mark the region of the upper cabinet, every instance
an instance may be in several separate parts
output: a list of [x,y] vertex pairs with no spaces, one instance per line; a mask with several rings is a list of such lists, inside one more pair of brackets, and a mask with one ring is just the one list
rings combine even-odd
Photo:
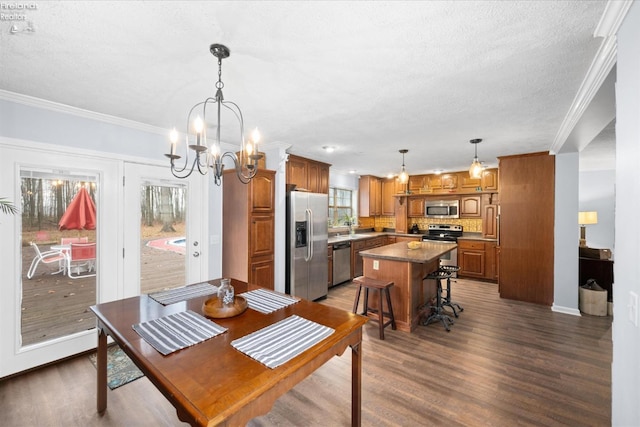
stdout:
[[299,189],[306,190],[311,192],[328,194],[329,186],[329,171],[330,165],[325,163],[320,162],[293,155],[289,155],[287,164],[286,181],[287,184],[295,185]]
[[395,206],[396,198],[394,195],[402,193],[402,189],[403,185],[398,182],[397,178],[389,178],[381,180],[381,192],[382,196],[381,211],[381,215],[386,216],[391,216],[395,215]]
[[481,197],[478,195],[472,195],[468,196],[462,196],[460,199],[460,218],[480,218],[482,214],[481,205]]
[[496,191],[497,193],[498,187],[498,169],[487,169],[483,171],[481,182],[482,190],[485,191]]
[[481,178],[470,178],[467,171],[439,174],[417,175],[409,177],[409,191],[413,194],[466,194],[484,192],[498,192],[498,169],[485,169]]
[[367,175],[360,177],[359,183],[359,216],[364,217],[369,217],[383,214],[382,213],[382,203],[381,180],[374,176]]

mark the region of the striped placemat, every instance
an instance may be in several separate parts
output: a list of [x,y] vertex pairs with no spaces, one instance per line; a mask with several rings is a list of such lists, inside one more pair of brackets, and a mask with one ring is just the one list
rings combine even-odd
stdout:
[[146,341],[162,354],[166,355],[178,350],[182,349],[206,340],[222,333],[226,331],[227,329],[192,311],[188,310],[187,311],[173,314],[157,319],[132,325],[133,329]]
[[276,323],[231,342],[232,346],[243,353],[272,369],[285,363],[334,333],[334,329],[328,327],[298,316],[293,315]]
[[283,294],[264,289],[256,289],[258,290],[249,291],[241,294],[247,301],[249,308],[267,314],[290,305],[298,302],[300,298],[293,297]]
[[202,296],[215,294],[217,291],[217,287],[206,282],[201,283],[163,291],[161,291],[149,294],[149,297],[153,299],[157,302],[163,305],[167,305],[183,301]]

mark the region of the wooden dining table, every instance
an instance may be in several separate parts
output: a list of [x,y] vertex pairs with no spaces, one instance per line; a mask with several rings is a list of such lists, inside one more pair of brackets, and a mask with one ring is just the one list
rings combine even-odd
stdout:
[[[132,325],[188,310],[201,314],[203,304],[208,297],[204,296],[164,306],[146,295],[95,305],[91,307],[98,320],[97,383],[97,411],[102,414],[107,408],[107,335],[111,337],[175,408],[179,419],[195,426],[239,426],[258,416],[268,413],[277,399],[336,355],[342,355],[348,346],[352,351],[352,426],[361,426],[362,325],[368,321],[365,317],[326,305],[304,300],[267,314],[249,308],[235,317],[211,320],[228,330],[210,339],[164,356],[133,330]],[[292,359],[274,369],[269,368],[231,346],[231,342],[294,315],[299,316],[335,330],[331,335]],[[236,294],[261,287],[232,279]],[[219,284],[220,278],[208,282],[215,286]],[[299,414],[302,420],[305,414]]]

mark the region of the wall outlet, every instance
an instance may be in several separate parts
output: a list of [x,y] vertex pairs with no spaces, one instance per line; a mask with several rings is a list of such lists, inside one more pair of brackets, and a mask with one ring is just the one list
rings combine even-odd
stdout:
[[379,270],[379,261],[377,260],[373,260],[373,269],[375,270]]
[[638,327],[638,294],[630,290],[629,296],[628,311],[629,321],[634,324],[634,326]]

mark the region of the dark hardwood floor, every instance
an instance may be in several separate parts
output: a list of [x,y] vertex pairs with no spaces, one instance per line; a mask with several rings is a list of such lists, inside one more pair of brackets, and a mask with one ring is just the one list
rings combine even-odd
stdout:
[[[610,317],[574,316],[552,312],[549,307],[500,299],[495,284],[458,279],[453,285],[453,298],[465,308],[448,334],[440,324],[421,326],[412,334],[386,329],[384,342],[378,339],[377,324],[365,324],[363,351],[362,409],[364,426],[416,426],[421,425],[472,426],[607,426],[611,424],[611,368],[612,350]],[[96,371],[86,355],[75,358],[0,382],[0,424],[10,426],[180,426],[174,410],[145,377],[108,393],[108,410],[102,418],[95,413]],[[350,380],[351,358],[348,350],[342,357],[336,357],[278,400],[269,414],[252,420],[249,426],[350,426]],[[355,292],[353,285],[345,284],[331,290],[324,303],[350,310]]]

